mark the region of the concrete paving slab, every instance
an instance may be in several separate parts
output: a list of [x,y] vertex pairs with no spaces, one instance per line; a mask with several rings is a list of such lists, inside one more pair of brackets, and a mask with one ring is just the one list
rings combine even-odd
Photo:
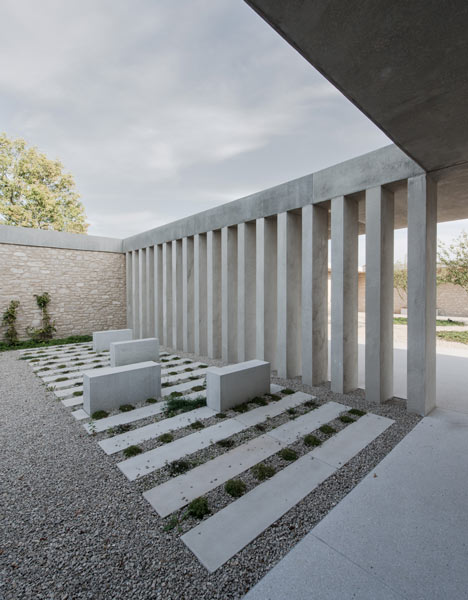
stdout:
[[208,419],[216,414],[213,410],[207,407],[203,407],[165,419],[156,423],[152,423],[142,427],[100,441],[99,445],[104,451],[108,455],[118,452],[132,445],[135,445],[156,438],[162,434],[185,427],[198,420]]
[[78,397],[75,397],[67,398],[61,401],[64,406],[69,407],[73,407],[78,406],[83,403],[82,402],[82,396]]
[[[73,397],[73,392],[79,392],[77,391],[83,392],[83,386],[81,385],[74,388],[54,391],[55,396],[60,399],[67,399],[65,398]],[[83,396],[79,396],[78,399],[78,403],[82,403],[83,401]],[[72,406],[73,405],[67,404],[64,405],[68,406]]]
[[180,459],[208,446],[215,442],[240,432],[246,427],[234,419],[229,419],[220,423],[174,441],[166,445],[154,449],[119,463],[117,465],[128,479],[131,481],[150,473],[175,460]]
[[89,424],[83,424],[88,433],[98,433],[119,425],[126,424],[157,415],[164,411],[167,402],[158,402],[160,403],[151,404],[126,412],[120,413],[94,422],[93,428],[91,428]]
[[79,420],[89,419],[89,415],[82,409],[77,409],[79,410],[76,410],[71,413],[72,415],[75,419],[81,421]]

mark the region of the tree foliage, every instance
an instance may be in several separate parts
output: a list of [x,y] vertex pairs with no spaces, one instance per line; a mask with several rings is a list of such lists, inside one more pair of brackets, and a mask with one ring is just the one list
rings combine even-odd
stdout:
[[0,133],[0,224],[79,233],[86,233],[88,226],[83,206],[79,199],[72,174],[64,173],[61,161],[49,159],[34,147],[28,147],[23,139],[9,139],[4,133]]
[[399,296],[403,302],[406,302],[407,298],[408,277],[407,272],[407,265],[402,262],[397,262],[394,266],[394,288],[396,289]]
[[468,233],[462,232],[460,236],[456,238],[452,244],[445,244],[439,241],[438,248],[438,258],[440,266],[438,270],[438,283],[448,283],[459,286],[468,293]]

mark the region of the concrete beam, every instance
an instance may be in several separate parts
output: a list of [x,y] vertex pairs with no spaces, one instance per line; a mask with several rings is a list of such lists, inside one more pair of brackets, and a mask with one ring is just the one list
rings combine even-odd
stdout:
[[312,386],[320,384],[328,379],[328,209],[318,206],[309,205],[302,208],[302,380],[304,384]]
[[394,199],[392,193],[379,186],[366,191],[366,306],[365,383],[366,399],[380,404],[393,396],[393,270],[394,248]]
[[238,292],[237,281],[237,227],[226,227],[221,230],[221,297],[222,309],[221,328],[222,350],[222,359],[227,362],[237,362],[237,296]]
[[110,342],[110,367],[116,367],[150,361],[159,361],[159,342],[157,338],[146,338],[139,340],[134,340],[115,342]]
[[238,289],[237,340],[238,344],[237,353],[237,360],[242,361],[254,359],[256,350],[256,324],[255,322],[256,312],[256,228],[255,223],[243,223],[238,225],[238,257],[237,261],[238,269],[238,278],[237,285]]
[[207,340],[208,356],[211,358],[219,358],[221,355],[221,232],[218,230],[207,232]]
[[183,328],[183,348],[184,352],[194,352],[194,241],[192,237],[182,239],[182,296],[183,306],[182,310]]
[[277,217],[260,218],[256,222],[256,358],[269,362],[274,370],[276,369],[277,327]]
[[200,234],[194,235],[194,352],[200,356],[204,356],[208,354],[207,343],[207,244],[206,235]]
[[279,377],[288,378],[300,375],[301,369],[301,328],[300,324],[301,306],[301,232],[301,216],[296,214],[287,212],[278,215],[277,226],[278,243],[277,264],[277,371]]
[[435,407],[436,401],[436,275],[437,253],[437,187],[429,177],[422,175],[408,180],[408,304],[407,403],[408,409],[421,415],[426,415]]
[[342,196],[332,199],[331,207],[331,283],[332,287],[331,306],[331,388],[334,393],[346,393],[356,388],[358,379],[358,206],[354,199]]

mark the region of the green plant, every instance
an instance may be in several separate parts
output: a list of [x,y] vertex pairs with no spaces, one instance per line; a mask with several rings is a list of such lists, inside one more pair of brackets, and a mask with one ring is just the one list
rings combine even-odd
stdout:
[[206,399],[201,397],[192,399],[181,398],[177,397],[169,397],[166,404],[165,412],[166,416],[174,416],[175,414],[187,412],[192,410],[206,405]]
[[269,403],[268,402],[265,398],[259,397],[255,397],[250,400],[250,402],[251,402],[258,406],[265,406]]
[[109,429],[108,432],[111,435],[123,434],[131,430],[131,426],[128,424],[121,424]]
[[4,312],[2,318],[2,325],[7,328],[4,334],[4,339],[7,345],[11,346],[17,344],[18,340],[18,334],[16,328],[17,312],[20,302],[17,300],[11,300],[9,306]]
[[295,390],[289,388],[285,388],[281,390],[281,393],[287,395],[294,394],[295,392]]
[[170,531],[176,527],[179,523],[179,520],[177,516],[175,515],[173,515],[166,524],[163,529],[166,532]]
[[191,372],[195,369],[191,368],[186,368],[185,367],[184,372]]
[[179,460],[175,460],[177,461],[174,461],[168,465],[170,476],[174,476],[185,473],[186,472],[190,469],[192,465],[189,461]]
[[151,404],[157,403],[157,399],[153,398],[148,398],[146,401],[146,403]]
[[230,495],[235,498],[237,498],[241,496],[245,493],[246,489],[246,484],[242,480],[238,479],[231,479],[226,482],[224,486],[225,491]]
[[310,408],[316,408],[317,406],[317,404],[312,400],[307,400],[304,404],[305,407]]
[[62,364],[57,366],[58,369],[65,368],[66,368],[66,364]]
[[91,418],[95,420],[97,420],[102,419],[107,417],[109,413],[103,410],[99,410],[92,413]]
[[359,410],[359,408],[351,408],[351,409],[347,411],[352,415],[356,415],[357,417],[361,417],[365,415],[367,411],[363,410]]
[[450,341],[457,342],[465,344],[468,344],[468,331],[437,331],[437,337]]
[[204,390],[204,386],[202,385],[198,385],[191,388],[191,390],[195,392],[202,391]]
[[190,426],[193,429],[201,429],[205,427],[204,425],[201,421],[197,420],[197,421],[191,423]]
[[36,328],[28,327],[27,332],[32,340],[38,342],[47,341],[53,338],[53,335],[56,331],[55,322],[52,321],[48,310],[48,306],[51,300],[50,296],[48,292],[45,292],[41,295],[35,294],[36,302],[42,313],[42,328]]
[[238,413],[244,413],[248,411],[249,410],[248,403],[246,402],[233,407],[233,410]]
[[322,433],[327,434],[332,434],[336,432],[336,431],[334,428],[327,424],[320,426],[319,429]]
[[189,364],[193,362],[190,360],[186,360],[182,362],[184,363],[182,364]]
[[69,379],[68,377],[60,377],[56,379],[55,378],[55,382],[61,382],[65,381]]
[[226,413],[220,412],[215,415],[216,418],[223,419],[227,417]]
[[77,396],[76,397],[84,395],[83,394],[83,392],[81,391],[75,391],[74,393],[73,391],[73,396]]
[[142,450],[139,446],[133,445],[130,446],[124,449],[123,453],[126,458],[128,458],[136,456],[143,452],[142,451]]
[[173,376],[179,374],[175,371],[172,371],[168,372],[168,375]]
[[294,408],[288,408],[287,411],[288,414],[291,415],[295,415],[297,414],[297,410]]
[[119,411],[122,412],[128,412],[132,410],[134,410],[134,406],[130,404],[124,404],[119,406]]
[[220,441],[216,442],[218,446],[225,448],[229,448],[233,446],[234,445],[234,441],[226,438],[227,439],[218,440]]
[[89,341],[93,338],[87,334],[82,336],[70,336],[67,338],[55,339],[46,341],[38,342],[31,339],[19,341],[12,346],[9,345],[4,342],[0,342],[0,352],[19,349],[39,348],[62,345]]
[[262,424],[256,424],[255,427],[257,430],[262,432],[265,431],[265,426]]
[[271,400],[276,401],[280,400],[281,398],[280,396],[276,394],[275,394],[270,393],[266,394]]
[[173,441],[173,435],[169,433],[164,433],[158,437],[158,440],[163,443],[169,443]]
[[278,452],[279,456],[283,459],[287,461],[293,461],[297,459],[298,457],[297,453],[293,450],[289,448],[284,448]]
[[183,393],[179,391],[174,391],[169,395],[173,398],[177,398],[183,396]]
[[252,467],[252,473],[259,481],[263,481],[273,476],[276,471],[274,467],[263,464],[265,463],[260,463]]
[[320,439],[311,434],[309,434],[304,437],[304,444],[310,447],[318,446],[322,443]]
[[205,516],[210,513],[207,499],[204,497],[199,497],[190,502],[188,506],[187,511],[188,515],[196,518],[201,519]]
[[339,420],[344,423],[352,423],[356,420],[347,415],[340,415]]

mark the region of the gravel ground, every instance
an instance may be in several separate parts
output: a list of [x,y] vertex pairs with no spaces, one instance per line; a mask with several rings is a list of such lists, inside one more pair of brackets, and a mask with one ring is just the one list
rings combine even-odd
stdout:
[[[272,379],[275,383],[316,395],[319,403],[334,400],[392,418],[397,422],[370,445],[214,574],[208,574],[181,541],[177,529],[165,533],[163,527],[167,520],[160,519],[141,495],[140,486],[126,480],[115,466],[115,459],[104,454],[95,441],[42,384],[26,361],[17,360],[18,352],[0,354],[0,406],[2,459],[0,469],[1,494],[0,553],[0,598],[63,600],[87,599],[230,600],[239,599],[359,482],[375,466],[419,421],[419,417],[406,413],[403,402],[395,399],[381,407],[368,405],[361,390],[344,396],[331,393],[327,387],[311,388],[301,385],[299,380]],[[222,488],[217,488],[207,496],[219,507],[228,500]],[[249,488],[257,484],[248,472],[242,478]],[[284,467],[276,456],[269,463]],[[293,446],[301,454],[304,450],[299,443]],[[222,364],[204,358],[205,363]],[[183,527],[196,524],[186,520]],[[195,357],[178,352],[179,356]]]

